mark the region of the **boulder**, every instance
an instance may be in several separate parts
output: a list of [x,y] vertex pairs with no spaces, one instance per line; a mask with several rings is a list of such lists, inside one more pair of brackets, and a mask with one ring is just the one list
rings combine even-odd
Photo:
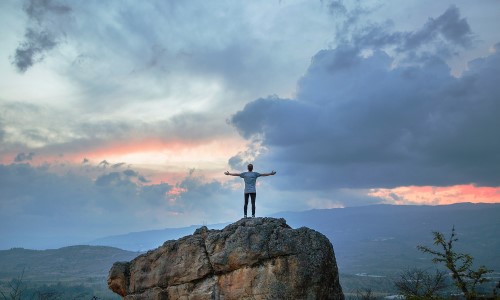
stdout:
[[319,232],[307,228],[291,229],[284,219],[266,218],[248,218],[237,221],[221,230],[210,230],[205,226],[198,229],[193,234],[174,241],[167,241],[160,247],[139,256],[130,262],[119,262],[114,264],[109,273],[108,284],[109,288],[127,300],[155,299],[160,300],[184,299],[188,300],[219,299],[344,299],[341,287],[333,248],[329,240]]

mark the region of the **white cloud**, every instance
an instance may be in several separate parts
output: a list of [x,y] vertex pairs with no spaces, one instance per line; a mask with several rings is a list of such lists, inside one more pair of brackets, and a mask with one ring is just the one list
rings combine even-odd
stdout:
[[[37,67],[35,56],[56,58],[47,67],[53,68],[75,85],[83,97],[78,100],[88,108],[95,107],[109,111],[125,104],[163,100],[164,105],[170,109],[196,100],[210,85],[216,84],[221,88],[209,101],[215,101],[221,97],[240,97],[231,102],[247,101],[249,97],[272,91],[289,91],[293,86],[292,76],[297,77],[316,48],[324,46],[329,36],[328,32],[320,30],[332,23],[321,2],[296,1],[276,2],[261,1],[253,2],[226,1],[214,2],[199,1],[174,3],[158,1],[144,3],[108,2],[104,4],[97,2],[79,3],[68,1],[44,1],[32,0],[24,7],[28,18],[26,32],[38,32],[25,37],[16,50],[29,49],[29,64],[24,63],[27,59],[15,59],[14,63],[18,68],[28,72]],[[38,47],[40,37],[50,37],[50,47],[44,43]],[[229,100],[217,106],[220,110],[232,104]],[[277,54],[284,51],[288,53],[288,59]],[[305,35],[295,36],[296,30],[301,30]]]

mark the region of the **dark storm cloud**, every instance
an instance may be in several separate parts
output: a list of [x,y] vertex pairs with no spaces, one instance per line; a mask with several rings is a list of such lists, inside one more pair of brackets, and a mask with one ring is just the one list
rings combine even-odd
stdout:
[[112,172],[104,174],[98,177],[95,181],[96,186],[101,187],[110,187],[119,188],[126,193],[136,193],[137,188],[142,188],[141,185],[150,181],[136,171],[129,169],[121,172]]
[[[471,62],[468,70],[459,78],[451,77],[449,67],[444,63],[439,52],[428,53],[426,61],[414,56],[416,62],[412,65],[409,55],[404,65],[393,65],[393,58],[381,50],[374,49],[373,56],[361,57],[357,45],[342,45],[334,49],[321,51],[315,55],[307,72],[299,82],[296,99],[262,98],[249,103],[230,120],[245,139],[260,135],[263,145],[271,150],[259,159],[259,163],[272,166],[281,172],[275,181],[286,188],[377,187],[391,187],[409,185],[448,185],[472,183],[495,186],[500,185],[500,142],[497,131],[500,127],[500,86],[494,83],[500,76],[500,56],[499,49],[488,57]],[[407,40],[424,47],[423,42],[433,42],[432,37],[438,32],[446,37],[453,45],[465,46],[469,44],[470,32],[465,21],[456,14],[456,8],[452,7],[438,18],[429,20],[422,30],[397,42],[411,51]],[[231,163],[239,163],[237,155]],[[389,36],[387,40],[396,40]]]
[[143,183],[147,183],[152,182],[143,176],[141,175],[140,175],[137,177],[140,182]]
[[343,15],[347,14],[348,11],[344,4],[343,5],[342,1],[332,1],[328,4],[328,8],[331,14],[339,14]]
[[[79,194],[78,190],[88,187],[88,181],[83,178],[77,178],[69,175],[64,177],[52,174],[44,167],[33,167],[29,164],[25,163],[20,164],[0,165],[0,187],[2,211],[2,216],[9,213],[10,209],[14,207],[18,208],[21,206],[27,214],[37,215],[46,213],[55,214],[68,208],[68,213],[75,212],[74,209],[86,201],[85,197]],[[47,201],[46,206],[36,202],[43,202]],[[70,192],[76,185],[81,187],[74,190]]]
[[119,168],[126,164],[127,163],[121,162],[120,163],[116,163],[111,166],[113,168]]
[[43,24],[46,20],[47,15],[54,14],[64,14],[68,13],[72,10],[69,6],[57,3],[52,0],[31,0],[26,2],[25,9],[24,9],[28,16],[39,24]]
[[233,169],[240,170],[244,170],[245,164],[246,162],[240,153],[230,158],[228,161],[229,166]]
[[141,183],[147,183],[151,181],[147,179],[147,178],[135,171],[130,169],[128,169],[122,172],[122,173],[128,177],[133,177],[137,178],[137,180]]
[[206,220],[213,222],[234,218],[234,210],[241,207],[241,194],[238,190],[237,197],[230,186],[214,180],[207,180],[192,171],[176,186],[165,183],[143,185],[144,177],[137,171],[128,169],[122,172],[111,172],[102,174],[95,180],[69,172],[63,175],[54,174],[47,167],[35,167],[25,163],[7,165],[0,164],[0,240],[0,249],[12,247],[49,247],[69,245],[107,235],[156,228],[163,226],[179,224],[185,226]]
[[122,176],[120,172],[112,172],[107,174],[99,176],[94,183],[98,186],[133,186],[133,183],[126,177],[128,176]]
[[27,154],[23,152],[19,153],[18,153],[14,159],[15,162],[20,162],[32,160],[35,154],[36,153],[31,152]]
[[[134,230],[149,223],[145,218],[135,216],[140,212],[151,215],[155,212],[165,210],[165,205],[157,206],[166,202],[166,194],[172,189],[171,185],[164,183],[145,186],[133,180],[141,176],[136,172],[134,178],[118,171],[102,175],[95,182],[84,176],[80,176],[70,172],[62,176],[53,173],[46,167],[34,167],[26,163],[7,165],[0,164],[0,236],[0,249],[16,246],[44,247],[48,241],[64,245],[80,242],[107,234],[106,231],[115,233]],[[147,227],[156,225],[152,222]],[[67,235],[73,238],[66,239]]]
[[123,201],[130,200],[138,201],[137,202],[139,210],[142,202],[145,205],[143,209],[149,209],[148,205],[152,204],[156,204],[166,200],[166,195],[172,188],[171,184],[166,183],[147,185],[142,185],[145,183],[151,182],[138,172],[131,169],[128,169],[121,172],[112,172],[100,175],[95,181],[95,187],[101,192],[107,194],[111,194],[115,196],[123,197]]
[[15,52],[14,63],[20,72],[24,72],[34,64],[34,63],[42,61],[44,57],[44,53],[52,49],[56,46],[55,38],[51,33],[44,31],[37,31],[30,28],[25,34],[25,39],[18,47]]
[[56,47],[59,37],[62,33],[52,17],[67,14],[72,10],[69,6],[57,4],[55,1],[47,0],[30,0],[25,7],[25,11],[29,18],[30,24],[24,35],[24,39],[19,45],[15,51],[13,59],[13,63],[20,72],[25,72],[36,63],[42,61],[46,53]]
[[442,15],[435,19],[431,17],[424,26],[419,30],[405,34],[404,39],[403,50],[411,50],[419,46],[427,44],[439,37],[441,37],[451,42],[451,43],[465,47],[471,46],[473,37],[473,35],[469,25],[465,18],[461,18],[459,10],[456,6],[450,6]]
[[161,184],[149,185],[143,186],[141,189],[141,196],[148,204],[155,205],[160,205],[164,206],[165,204],[166,195],[172,188],[172,186],[167,183],[159,183]]
[[121,172],[112,172],[99,176],[94,183],[98,186],[126,186],[134,188],[141,183],[145,183],[150,182],[138,172],[131,169],[128,169]]
[[[438,55],[442,58],[450,57],[457,54],[458,49],[468,48],[472,46],[475,37],[466,19],[460,17],[460,10],[455,6],[450,6],[443,14],[436,18],[429,18],[427,22],[419,29],[414,31],[392,31],[393,23],[389,21],[381,23],[359,25],[362,16],[368,12],[367,10],[357,7],[351,10],[336,9],[346,19],[341,27],[337,28],[337,35],[336,39],[340,41],[339,46],[357,50],[389,48],[394,50],[405,58],[415,60],[416,56],[425,59],[429,55],[434,56]],[[348,60],[342,60],[345,64],[349,62]]]
[[105,160],[101,161],[98,165],[98,167],[101,167],[105,169],[106,167],[110,165],[110,163]]
[[137,177],[139,175],[138,172],[137,172],[133,170],[129,169],[124,171],[123,170],[123,174],[127,175],[125,176],[133,177]]
[[220,182],[215,180],[207,180],[203,177],[197,176],[193,170],[190,174],[179,183],[176,187],[183,191],[176,199],[176,208],[179,212],[188,213],[192,211],[196,211],[201,210],[205,216],[220,215],[234,209],[234,199],[241,199],[240,194],[231,189],[229,185]]

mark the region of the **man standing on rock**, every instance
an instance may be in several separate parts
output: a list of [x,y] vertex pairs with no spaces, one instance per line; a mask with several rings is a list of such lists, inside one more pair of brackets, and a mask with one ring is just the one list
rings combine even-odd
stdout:
[[249,196],[251,198],[252,208],[252,218],[255,217],[255,211],[256,189],[256,181],[258,177],[275,175],[276,174],[275,170],[270,173],[264,173],[262,174],[257,172],[253,172],[253,165],[249,163],[247,167],[249,172],[237,173],[231,173],[227,171],[223,174],[233,176],[238,176],[244,179],[245,184],[244,197],[244,217],[247,218],[247,209]]

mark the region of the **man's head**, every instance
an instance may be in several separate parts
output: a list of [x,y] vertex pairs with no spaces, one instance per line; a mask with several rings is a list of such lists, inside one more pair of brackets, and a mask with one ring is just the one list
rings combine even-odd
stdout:
[[252,164],[248,164],[248,166],[247,167],[249,172],[252,172],[253,170],[253,165]]

